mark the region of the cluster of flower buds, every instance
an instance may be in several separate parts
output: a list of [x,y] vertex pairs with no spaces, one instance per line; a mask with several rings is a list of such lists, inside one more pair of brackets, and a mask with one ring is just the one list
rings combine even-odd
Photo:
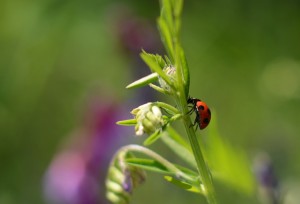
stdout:
[[143,105],[142,105],[137,108],[134,109],[130,112],[134,115],[137,122],[135,128],[135,134],[139,136],[145,134],[143,133],[150,134],[151,134],[162,127],[164,123],[163,121],[162,114],[160,108],[156,106],[151,103],[147,103]]
[[132,166],[131,166],[126,163],[126,159],[133,157],[126,151],[121,151],[117,153],[117,154],[112,164],[110,165],[106,182],[107,192],[106,196],[108,200],[109,200],[113,203],[120,203],[125,204],[129,203],[131,194],[136,187],[140,185],[144,182],[146,178],[146,174],[142,169]]
[[[174,83],[174,82],[176,78],[176,68],[174,66],[170,65],[168,66],[166,66],[163,70],[168,77],[169,77],[171,82]],[[167,84],[165,80],[160,77],[159,76],[158,81],[159,83],[161,88],[170,93],[172,93],[172,91],[171,87]]]

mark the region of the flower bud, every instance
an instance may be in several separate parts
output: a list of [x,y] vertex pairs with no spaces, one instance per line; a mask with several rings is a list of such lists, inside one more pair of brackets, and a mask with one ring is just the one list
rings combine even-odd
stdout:
[[107,193],[106,194],[107,199],[114,203],[121,203],[128,204],[133,190],[145,181],[146,175],[143,169],[128,165],[125,160],[131,156],[126,152],[120,151],[113,162],[109,168],[108,175],[106,182]]
[[136,116],[135,117],[137,121],[135,128],[136,135],[141,135],[145,133],[150,134],[156,131],[157,129],[162,127],[163,123],[162,115],[161,111],[159,107],[155,106],[151,103],[147,103],[147,104],[142,105],[135,109],[131,111],[131,113]]
[[[174,66],[170,65],[166,67],[163,70],[170,79],[170,80],[173,84],[176,79],[176,68]],[[159,76],[158,80],[161,87],[162,88],[168,92],[170,92],[171,94],[172,91],[169,85],[160,77]]]

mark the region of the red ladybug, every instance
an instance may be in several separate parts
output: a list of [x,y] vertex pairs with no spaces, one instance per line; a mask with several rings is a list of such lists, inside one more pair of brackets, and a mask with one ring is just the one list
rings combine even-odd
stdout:
[[187,101],[188,104],[192,104],[192,108],[189,112],[189,114],[191,114],[193,110],[196,114],[196,117],[193,126],[197,124],[195,123],[198,123],[199,127],[201,130],[205,128],[206,128],[209,123],[211,119],[211,114],[210,110],[205,102],[201,101],[200,99],[194,98],[189,97]]

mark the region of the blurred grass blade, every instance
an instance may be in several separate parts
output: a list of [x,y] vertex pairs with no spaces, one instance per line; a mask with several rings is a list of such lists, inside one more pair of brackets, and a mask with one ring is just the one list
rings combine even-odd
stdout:
[[183,2],[185,1],[181,0],[171,0],[172,4],[173,8],[174,7],[173,11],[174,9],[174,16],[178,18],[181,16],[182,9],[183,7]]
[[192,153],[192,151],[190,145],[176,132],[173,128],[169,126],[167,129],[168,136],[175,142],[186,149],[191,153]]
[[207,147],[206,151],[208,158],[209,164],[213,171],[214,177],[225,183],[235,189],[241,192],[245,193],[249,195],[254,193],[255,179],[252,171],[251,170],[251,164],[244,151],[240,148],[234,147],[229,143],[222,138],[220,136],[217,130],[216,121],[216,116],[213,116],[214,120],[210,124],[208,137],[211,138],[207,142]]
[[190,148],[185,147],[180,141],[176,140],[173,139],[175,138],[170,137],[167,133],[163,133],[162,137],[161,138],[164,143],[168,146],[169,146],[171,150],[186,162],[191,165],[191,166],[196,167],[196,163],[192,153],[191,152]]
[[153,73],[140,79],[135,81],[127,86],[125,87],[129,89],[132,88],[137,88],[148,85],[149,84],[154,82],[158,79],[158,75],[157,73]]
[[189,164],[194,167],[196,167],[196,163],[190,146],[172,127],[168,126],[166,130],[162,135],[161,138],[164,143],[176,154]]
[[155,131],[151,136],[150,136],[145,140],[143,144],[146,146],[148,146],[152,144],[160,138],[161,134],[160,130]]
[[126,126],[132,126],[137,124],[137,123],[136,119],[129,119],[127,120],[117,121],[116,124]]

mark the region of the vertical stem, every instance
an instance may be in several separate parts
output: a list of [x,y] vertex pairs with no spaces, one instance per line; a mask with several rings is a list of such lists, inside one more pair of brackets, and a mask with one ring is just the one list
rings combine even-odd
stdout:
[[186,99],[183,97],[179,97],[178,99],[179,105],[180,103],[181,110],[184,114],[183,119],[184,125],[187,132],[188,138],[191,145],[192,149],[196,162],[199,174],[202,182],[205,188],[204,190],[208,204],[217,204],[217,202],[215,194],[215,190],[213,184],[208,167],[206,163],[202,152],[200,147],[195,133],[194,128],[191,127],[192,125],[191,119],[190,119],[189,115],[186,114],[188,112],[187,107]]
[[[184,80],[181,54],[181,49],[179,40],[180,20],[180,15],[182,8],[183,1],[179,1],[163,0],[161,6],[161,14],[160,18],[164,18],[162,22],[170,23],[166,26],[169,30],[172,40],[172,46],[166,46],[167,50],[171,49],[170,56],[174,60],[174,64],[176,68],[177,82],[175,85],[176,97],[176,102],[180,110],[183,115],[183,120],[196,162],[198,169],[199,174],[205,188],[204,190],[205,192],[206,198],[209,204],[216,204],[217,202],[215,195],[215,192],[211,177],[207,165],[205,161],[194,130],[191,126],[192,125],[190,117],[186,113],[188,112],[187,107],[187,101],[186,101],[188,89],[184,87],[189,85]],[[173,13],[171,16],[169,12]],[[189,79],[189,76],[186,77]]]
[[202,152],[197,139],[193,128],[191,128],[192,123],[191,122],[189,116],[186,116],[183,118],[185,127],[187,131],[188,136],[193,152],[197,165],[199,174],[202,180],[203,184],[205,188],[206,198],[209,204],[216,204],[217,202],[215,195],[215,192],[211,177],[209,171],[208,167],[203,156]]

